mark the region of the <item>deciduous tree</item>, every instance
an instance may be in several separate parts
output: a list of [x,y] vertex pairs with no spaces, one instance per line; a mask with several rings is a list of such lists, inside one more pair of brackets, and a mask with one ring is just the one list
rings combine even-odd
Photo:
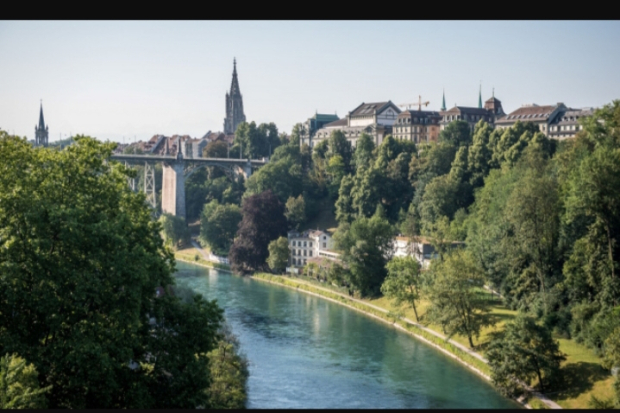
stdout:
[[393,300],[394,304],[399,306],[404,302],[408,303],[413,309],[417,322],[419,319],[417,309],[415,304],[419,297],[420,275],[419,277],[420,266],[419,262],[414,258],[409,255],[404,257],[395,257],[390,260],[387,265],[388,274],[381,287],[382,293],[387,297]]
[[428,295],[431,305],[427,312],[427,316],[430,321],[440,325],[449,338],[457,333],[468,337],[470,347],[474,348],[473,337],[478,338],[481,328],[491,324],[488,314],[488,301],[484,294],[480,291],[484,284],[484,277],[467,252],[461,249],[457,249],[446,255],[443,261],[436,260],[432,262],[431,267],[430,284],[427,288]]
[[560,363],[567,357],[559,351],[559,343],[552,339],[551,333],[546,327],[538,325],[532,318],[520,315],[514,322],[507,324],[502,335],[493,339],[490,343],[486,354],[491,368],[491,377],[494,383],[503,394],[514,395],[519,391],[519,380],[529,384],[536,378],[541,391],[545,392],[549,384],[559,379],[560,371]]
[[265,268],[268,255],[268,243],[286,234],[287,223],[284,214],[284,205],[270,189],[259,194],[246,197],[242,204],[242,219],[234,242],[229,254],[232,269],[237,272],[246,272]]

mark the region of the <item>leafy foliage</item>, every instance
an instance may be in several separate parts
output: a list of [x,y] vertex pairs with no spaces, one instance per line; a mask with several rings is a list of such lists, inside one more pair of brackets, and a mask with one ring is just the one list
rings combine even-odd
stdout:
[[204,391],[210,380],[206,355],[215,345],[216,332],[222,319],[222,312],[215,303],[196,298],[190,306],[167,294],[157,299],[155,292],[158,286],[167,291],[173,284],[174,259],[170,250],[165,248],[160,233],[162,224],[153,221],[143,193],[132,193],[127,186],[127,177],[136,173],[109,159],[114,145],[83,136],[75,138],[76,144],[59,151],[45,148],[34,148],[24,140],[0,133],[0,262],[0,354],[18,354],[37,370],[40,388],[53,386],[46,395],[49,408],[88,408],[93,407],[124,408],[194,407],[209,404]]
[[219,204],[217,200],[213,200],[205,205],[201,218],[200,237],[201,241],[209,246],[215,255],[220,255],[227,256],[242,218],[241,210],[237,205],[231,204]]
[[473,337],[478,338],[481,328],[492,324],[488,314],[488,301],[480,290],[484,284],[484,277],[467,252],[460,249],[456,249],[447,254],[443,261],[436,260],[431,263],[429,280],[426,288],[428,300],[432,303],[427,312],[428,320],[440,325],[449,338],[457,333],[468,337],[470,347],[474,348]]
[[288,239],[285,237],[280,237],[275,240],[270,242],[268,246],[269,254],[267,261],[270,268],[275,271],[282,272],[285,268],[288,262],[289,254]]
[[338,249],[342,251],[342,258],[349,268],[346,277],[349,284],[363,296],[377,296],[387,274],[386,267],[387,262],[392,256],[393,230],[379,207],[376,212],[371,218],[362,217],[350,224],[341,224],[334,237]]
[[561,361],[565,360],[565,356],[560,352],[558,343],[554,341],[549,330],[543,326],[538,325],[531,317],[519,316],[513,322],[506,325],[503,335],[492,340],[487,351],[487,356],[492,372],[491,376],[495,385],[506,395],[516,395],[519,391],[519,380],[528,384],[537,379],[541,391],[544,392],[550,384],[559,381]]
[[163,231],[162,232],[166,243],[174,248],[178,247],[182,242],[188,242],[190,237],[188,228],[184,218],[179,216],[171,215],[173,214],[164,213],[159,219],[161,223]]
[[395,257],[390,260],[387,265],[388,275],[382,285],[381,290],[386,297],[393,299],[394,304],[398,306],[405,302],[411,305],[416,317],[416,321],[420,321],[415,303],[420,297],[419,289],[421,284],[420,275],[420,265],[416,259],[410,256],[404,257]]
[[284,206],[270,189],[260,194],[246,197],[242,204],[242,219],[234,242],[229,254],[232,270],[238,272],[246,272],[259,269],[265,269],[266,261],[268,257],[268,244],[279,237],[285,235],[287,224],[284,214]]
[[247,398],[247,381],[249,376],[248,361],[244,354],[240,354],[239,342],[226,323],[223,325],[219,332],[221,337],[217,343],[217,347],[208,353],[210,373],[212,378],[212,381],[207,391],[207,394],[210,401],[210,407],[214,409],[244,409]]
[[11,355],[7,354],[0,358],[0,408],[5,409],[43,409],[47,407],[47,401],[44,394],[51,389],[51,385],[44,388],[40,388],[38,378],[38,374],[35,368],[32,364],[26,364],[26,361],[16,355]]

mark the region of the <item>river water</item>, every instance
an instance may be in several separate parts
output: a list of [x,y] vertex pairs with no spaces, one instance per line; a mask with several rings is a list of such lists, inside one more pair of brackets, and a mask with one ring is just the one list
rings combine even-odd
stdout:
[[520,408],[519,404],[498,394],[490,384],[456,361],[424,343],[388,325],[356,311],[320,298],[284,287],[184,263],[177,262],[177,284],[189,287],[211,300],[216,299],[235,335],[239,338],[241,350],[249,359],[248,408]]

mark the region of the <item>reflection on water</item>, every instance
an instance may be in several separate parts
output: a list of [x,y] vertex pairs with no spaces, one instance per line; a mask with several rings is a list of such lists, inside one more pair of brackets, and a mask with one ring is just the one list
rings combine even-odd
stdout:
[[486,382],[454,360],[421,342],[387,325],[355,311],[323,299],[286,288],[178,262],[177,283],[191,288],[208,298],[217,300],[250,362],[248,408],[520,408],[518,404],[501,396]]

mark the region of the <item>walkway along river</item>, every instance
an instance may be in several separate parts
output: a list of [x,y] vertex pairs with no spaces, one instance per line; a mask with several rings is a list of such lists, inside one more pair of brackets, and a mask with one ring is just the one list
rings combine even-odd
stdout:
[[250,378],[248,384],[248,408],[520,408],[519,404],[498,394],[489,383],[454,360],[412,337],[368,316],[320,298],[282,287],[177,261],[177,284],[188,287],[210,299],[217,299],[218,304],[225,309],[225,315],[250,362]]

